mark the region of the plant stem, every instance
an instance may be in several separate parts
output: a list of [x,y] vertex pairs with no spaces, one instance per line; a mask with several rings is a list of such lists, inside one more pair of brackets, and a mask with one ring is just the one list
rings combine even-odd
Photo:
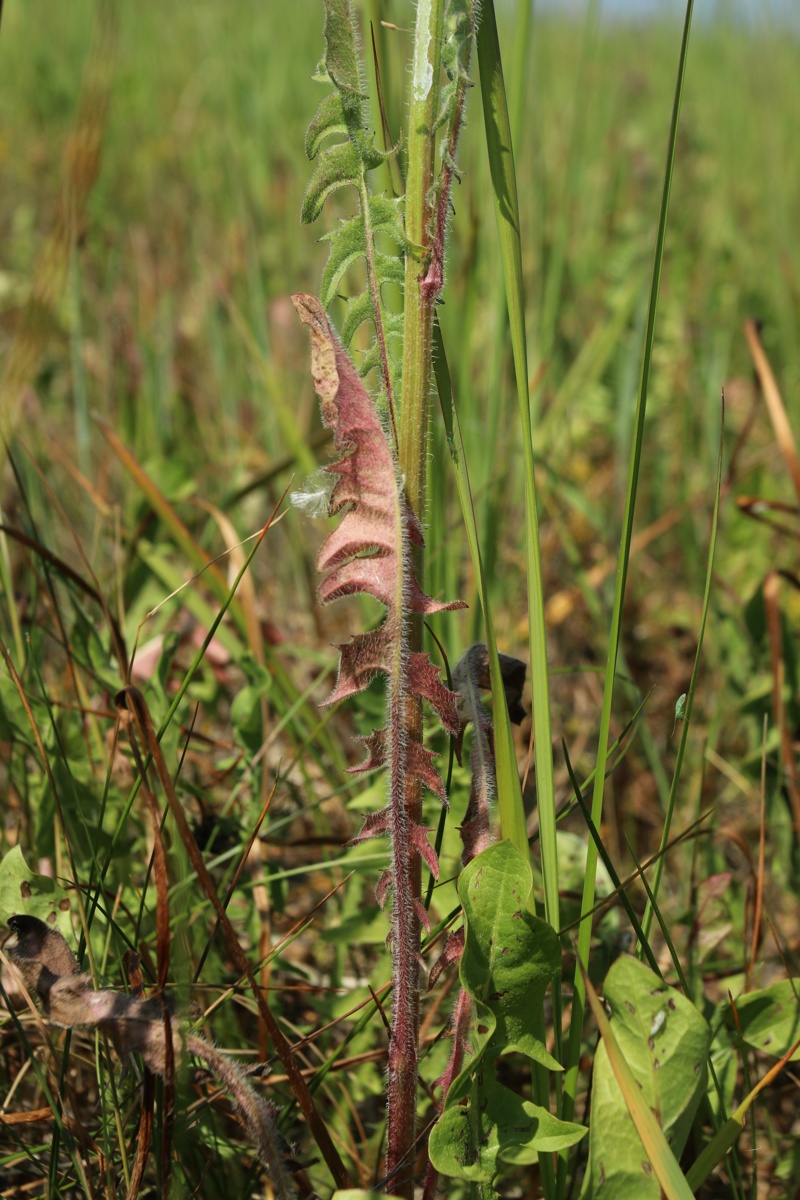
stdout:
[[[435,129],[439,98],[443,0],[418,0],[409,124],[406,205],[406,232],[412,247],[406,262],[404,313],[403,390],[400,423],[399,468],[405,484],[407,502],[420,518],[424,512],[427,459],[428,404],[431,382],[434,297],[420,286],[430,260],[433,216]],[[404,774],[404,795],[392,796],[394,907],[393,930],[393,1013],[388,1076],[387,1185],[392,1193],[412,1200],[418,1066],[420,924],[415,902],[421,899],[421,865],[409,837],[409,828],[421,824],[421,784],[418,778],[404,770],[404,763],[392,761],[392,779],[396,765]],[[422,701],[407,694],[389,697],[391,756],[405,758],[405,745],[422,742]],[[422,649],[422,617],[405,615],[404,655]],[[424,587],[422,550],[417,547],[414,565],[418,582]],[[394,728],[396,714],[402,721],[402,729]]]
[[408,138],[408,166],[405,205],[406,234],[411,245],[406,261],[404,310],[403,395],[400,434],[400,468],[405,478],[406,496],[419,517],[424,507],[428,410],[432,364],[431,348],[435,297],[422,286],[431,255],[434,218],[434,166],[435,144],[434,126],[438,111],[441,46],[444,0],[418,0]]

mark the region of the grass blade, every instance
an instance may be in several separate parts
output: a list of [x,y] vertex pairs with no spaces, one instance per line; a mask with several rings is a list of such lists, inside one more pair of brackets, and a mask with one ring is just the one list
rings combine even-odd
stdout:
[[[669,793],[660,849],[668,843],[684,755],[695,692],[697,684],[710,598],[717,537],[722,476],[724,441],[724,400],[723,396],[714,504],[702,611],[698,639],[690,685],[687,695],[674,771]],[[665,860],[662,856],[658,862],[652,888],[652,897],[648,896],[648,902],[642,922],[642,927],[645,938],[649,937],[653,915],[653,908],[657,900]]]
[[[673,105],[656,241],[639,389],[635,415],[635,435],[632,442],[612,614],[591,815],[595,826],[600,826],[614,686],[622,623],[622,612],[632,536],[634,512],[643,441],[644,427],[662,269],[679,118],[694,0],[687,0]],[[588,962],[591,934],[591,923],[585,920],[579,933],[572,1016],[566,1064],[564,1116],[568,1119],[574,1110],[583,1024],[585,966]],[[593,907],[597,856],[596,846],[589,842],[582,908],[587,913]]]
[[526,540],[530,657],[537,793],[539,812],[545,917],[555,929],[559,926],[558,878],[550,707],[542,570],[538,526],[537,498],[529,394],[519,208],[510,124],[493,0],[488,0],[483,10],[477,38],[483,112],[511,334],[522,435],[525,480]]
[[497,699],[493,712],[498,804],[503,837],[513,842],[528,859],[529,850],[519,775],[508,710],[503,700],[504,692],[487,584],[483,565],[462,435],[455,406],[449,369],[440,330],[437,322],[434,329],[434,366],[437,386],[471,558],[484,616],[485,633],[489,656],[492,693]]

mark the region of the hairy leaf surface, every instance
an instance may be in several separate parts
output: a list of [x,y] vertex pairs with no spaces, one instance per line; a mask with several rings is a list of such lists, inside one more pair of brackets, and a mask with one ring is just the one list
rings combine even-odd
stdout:
[[374,367],[381,368],[384,388],[390,396],[397,388],[398,365],[392,354],[392,344],[403,337],[403,316],[387,308],[382,290],[387,283],[402,287],[404,276],[404,255],[407,244],[402,217],[402,202],[397,198],[371,192],[367,176],[388,157],[375,147],[369,128],[369,107],[361,69],[355,17],[350,0],[325,0],[325,29],[326,51],[315,78],[335,88],[321,102],[306,134],[306,154],[316,164],[302,203],[301,219],[309,224],[318,218],[330,193],[340,189],[353,187],[357,195],[355,216],[341,221],[323,239],[329,243],[329,258],[323,274],[320,292],[323,305],[327,308],[337,295],[347,273],[360,262],[366,266],[366,283],[359,283],[346,299],[347,309],[342,329],[343,342],[349,348],[358,329],[367,321],[373,325],[376,336],[362,358],[361,373],[365,375]]
[[[406,622],[411,613],[428,614],[464,606],[461,602],[439,603],[422,591],[412,573],[411,547],[423,543],[422,530],[401,489],[394,457],[379,417],[353,365],[332,330],[321,303],[310,295],[292,297],[299,316],[312,335],[312,372],[324,423],[333,429],[335,447],[344,456],[324,469],[338,477],[330,497],[330,513],[342,517],[319,551],[316,568],[324,575],[318,592],[322,604],[352,594],[369,594],[386,606],[386,619],[377,629],[355,635],[351,642],[340,646],[339,678],[327,704],[361,692],[379,672],[388,676],[387,726],[364,739],[368,757],[355,772],[390,767],[390,801],[385,809],[368,815],[355,842],[390,834],[395,858],[417,853],[438,878],[438,863],[425,829],[406,820],[403,807],[403,780],[409,773],[445,802],[444,788],[434,765],[434,755],[419,743],[404,736],[404,710],[409,696],[418,696],[432,704],[444,727],[454,734],[460,729],[454,694],[445,687],[427,655],[407,650]],[[379,886],[379,899],[396,876],[396,865]]]

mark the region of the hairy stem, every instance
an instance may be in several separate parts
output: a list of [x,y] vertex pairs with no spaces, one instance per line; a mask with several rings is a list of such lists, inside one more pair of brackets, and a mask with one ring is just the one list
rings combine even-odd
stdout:
[[440,294],[444,284],[444,253],[447,224],[450,209],[453,178],[458,178],[455,166],[456,152],[463,124],[465,103],[469,82],[468,74],[474,35],[476,6],[473,2],[470,11],[470,35],[465,41],[465,51],[462,58],[463,73],[459,78],[447,142],[443,152],[443,162],[429,264],[421,285],[422,294],[428,299],[432,295],[434,299]]
[[[406,263],[404,310],[403,391],[400,432],[399,463],[409,505],[420,518],[424,512],[429,391],[431,383],[434,296],[421,285],[430,261],[434,214],[432,210],[436,118],[438,113],[444,0],[418,0],[409,120],[406,201],[406,232],[410,245]],[[396,1196],[414,1197],[413,1161],[416,1132],[416,1102],[418,1067],[418,1036],[420,923],[415,902],[421,899],[421,865],[409,842],[408,829],[421,823],[421,782],[415,775],[405,773],[404,796],[392,794],[395,897],[393,960],[393,1030],[389,1053],[388,1120],[386,1173],[387,1185]],[[402,744],[422,741],[422,706],[418,697],[402,696],[402,730],[395,727],[396,709],[391,716],[392,757],[403,754]],[[406,616],[404,654],[422,650],[422,616]],[[422,546],[416,548],[414,566],[417,580],[424,586]],[[393,775],[393,784],[402,777]]]

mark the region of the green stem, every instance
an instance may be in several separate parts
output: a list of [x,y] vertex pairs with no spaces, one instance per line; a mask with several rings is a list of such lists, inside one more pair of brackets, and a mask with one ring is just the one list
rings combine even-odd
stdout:
[[434,216],[435,137],[434,130],[439,104],[441,52],[444,0],[418,0],[408,137],[408,165],[405,205],[406,234],[411,245],[406,261],[405,284],[402,407],[400,429],[400,468],[405,478],[406,496],[419,517],[424,509],[429,398],[432,366],[431,348],[435,297],[425,292],[422,283],[430,258]]

